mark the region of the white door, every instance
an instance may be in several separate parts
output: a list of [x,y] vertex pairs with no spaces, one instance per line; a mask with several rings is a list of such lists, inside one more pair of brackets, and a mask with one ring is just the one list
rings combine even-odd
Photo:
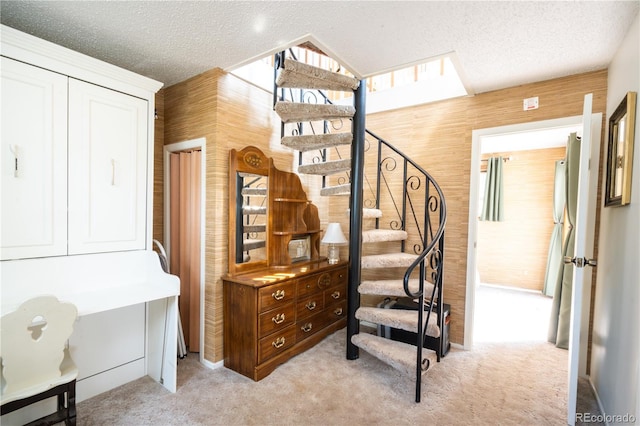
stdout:
[[67,92],[67,77],[59,74],[3,57],[1,64],[2,75],[1,86],[1,167],[1,260],[11,259],[65,255],[67,248]]
[[69,78],[69,237],[68,248],[69,254],[91,253],[126,250],[144,249],[146,238],[147,138],[147,101],[125,94]]
[[581,142],[577,202],[575,224],[575,247],[573,257],[573,280],[569,348],[569,373],[567,415],[567,424],[575,425],[578,380],[579,376],[585,372],[588,334],[589,330],[588,323],[590,300],[592,270],[585,267],[586,260],[592,258],[594,241],[595,220],[600,139],[601,127],[601,118],[592,120],[592,94],[587,94],[584,99],[583,116],[583,126]]

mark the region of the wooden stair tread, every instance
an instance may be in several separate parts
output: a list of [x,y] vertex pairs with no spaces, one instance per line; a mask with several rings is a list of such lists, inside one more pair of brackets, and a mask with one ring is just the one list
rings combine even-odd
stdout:
[[407,239],[408,235],[406,231],[402,230],[376,229],[370,229],[362,232],[362,243],[372,243],[385,242],[402,241]]
[[284,123],[302,122],[328,120],[344,118],[352,118],[355,113],[355,108],[350,105],[314,104],[281,101],[276,103],[275,110]]
[[[357,319],[383,325],[416,333],[418,328],[418,312],[413,310],[390,309],[370,307],[359,307],[356,312]],[[438,314],[432,312],[429,318],[426,334],[437,339],[440,335],[440,329],[437,323]],[[423,317],[423,324],[427,321],[426,311]]]
[[[416,372],[416,346],[401,342],[391,340],[365,333],[360,333],[355,335],[351,339],[352,343],[401,372],[407,376],[415,376]],[[428,350],[423,350],[423,359],[428,359],[430,366],[434,365],[436,361],[435,353]],[[423,370],[422,372],[423,376],[427,370]]]
[[[381,295],[401,297],[408,297],[404,290],[402,279],[390,279],[388,280],[366,280],[362,281],[358,288],[359,294]],[[409,288],[412,293],[417,293],[419,286],[419,279],[409,279]],[[434,284],[429,282],[425,281],[424,288],[424,294],[429,297],[433,291]]]
[[404,268],[408,267],[417,259],[418,255],[401,252],[392,253],[373,255],[361,256],[361,264],[362,268],[368,269],[385,268],[404,267]]
[[[380,218],[383,216],[383,212],[379,209],[369,208],[364,208],[362,209],[363,213],[363,219],[376,218]],[[350,210],[349,207],[346,211],[346,215],[350,217]]]
[[249,215],[266,214],[266,210],[267,210],[266,206],[242,206],[242,214],[245,215]]
[[266,232],[266,225],[243,225],[242,229],[243,233],[255,233]]
[[306,135],[286,136],[281,139],[281,144],[290,148],[303,152],[333,147],[343,145],[348,145],[352,143],[353,137],[352,133],[329,133],[325,134],[314,134]]
[[341,196],[350,195],[351,183],[333,186],[329,186],[321,189],[320,194],[322,196]]
[[266,196],[267,194],[267,188],[257,187],[247,187],[242,189],[241,194],[247,196],[245,195],[262,196]]
[[296,88],[303,88],[323,90],[352,91],[357,89],[359,85],[359,81],[355,78],[351,77],[290,59],[285,59],[284,68],[279,72],[276,83],[279,87]]
[[266,242],[265,240],[253,239],[247,239],[243,240],[243,251],[246,250],[251,250],[261,248],[266,246]]
[[336,160],[317,163],[305,164],[298,166],[298,172],[302,174],[309,174],[322,175],[324,176],[342,172],[347,171],[351,169],[351,159],[343,159],[341,160]]

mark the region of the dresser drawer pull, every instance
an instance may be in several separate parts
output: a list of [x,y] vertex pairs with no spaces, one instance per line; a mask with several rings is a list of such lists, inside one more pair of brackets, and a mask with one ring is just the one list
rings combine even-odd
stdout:
[[272,320],[275,324],[279,324],[282,323],[285,319],[285,315],[284,313],[280,313],[273,317],[272,316]]
[[285,290],[280,289],[272,293],[272,297],[277,300],[282,300],[285,296]]
[[334,314],[337,316],[341,316],[343,312],[342,308],[338,308],[334,310]]
[[274,341],[273,340],[272,345],[277,349],[282,347],[285,343],[285,337],[279,337]]
[[331,294],[332,299],[333,298],[336,299],[336,300],[340,298],[341,293],[338,291],[336,291]]
[[304,306],[310,311],[315,309],[317,305],[315,301],[310,301]]
[[304,332],[308,332],[312,330],[312,323],[307,323],[303,325],[305,326],[300,327],[302,328],[300,329],[304,331]]

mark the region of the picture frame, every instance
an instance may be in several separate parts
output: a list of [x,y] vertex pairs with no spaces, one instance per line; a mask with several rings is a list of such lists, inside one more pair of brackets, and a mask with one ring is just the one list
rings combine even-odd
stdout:
[[609,120],[606,178],[605,207],[616,206],[623,206],[629,204],[631,197],[631,191],[633,156],[633,149],[635,133],[636,92],[628,92],[611,116]]

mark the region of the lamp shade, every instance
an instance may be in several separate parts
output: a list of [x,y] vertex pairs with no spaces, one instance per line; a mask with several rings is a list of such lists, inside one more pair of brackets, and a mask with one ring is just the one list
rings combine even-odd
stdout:
[[347,244],[348,242],[343,233],[340,223],[329,223],[327,229],[323,238],[321,242],[325,244]]

